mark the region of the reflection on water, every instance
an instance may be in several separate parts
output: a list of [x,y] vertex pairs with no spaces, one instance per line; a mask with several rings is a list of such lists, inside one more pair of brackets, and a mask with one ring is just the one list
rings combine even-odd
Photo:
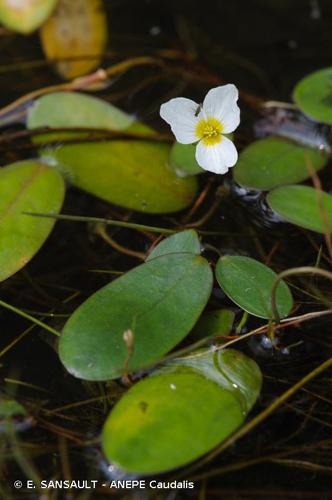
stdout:
[[270,208],[266,201],[264,192],[247,189],[238,185],[235,181],[230,184],[231,193],[235,199],[247,212],[251,222],[261,228],[267,228],[276,229],[276,225],[282,223],[283,219]]

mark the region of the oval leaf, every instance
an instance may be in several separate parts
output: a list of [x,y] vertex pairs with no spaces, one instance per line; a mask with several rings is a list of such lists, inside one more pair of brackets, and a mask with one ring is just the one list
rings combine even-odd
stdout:
[[[216,277],[219,284],[227,296],[240,307],[252,315],[268,319],[273,319],[273,313],[271,309],[271,293],[274,282],[277,275],[269,268],[263,264],[251,258],[242,256],[224,256],[219,259],[216,268]],[[288,315],[291,310],[293,303],[291,292],[285,283],[281,281],[277,288],[276,299],[277,307],[280,317],[284,317]]]
[[313,119],[327,124],[332,125],[332,67],[329,67],[310,74],[298,82],[294,90],[293,96],[294,100],[300,109],[306,114]]
[[[130,271],[97,292],[78,308],[67,322],[60,340],[59,351],[60,357],[67,370],[76,377],[92,380],[105,380],[119,377],[128,371],[138,370],[157,361],[188,334],[208,301],[212,285],[212,274],[207,261],[199,256],[187,254],[173,254],[154,259]],[[124,340],[124,333],[129,330],[132,332],[133,348],[131,352]]]
[[64,199],[64,181],[58,172],[39,162],[31,160],[19,162],[0,169],[0,281],[4,280],[19,270],[35,255],[49,235],[54,225],[54,220],[38,218],[23,214],[28,212],[59,213]]
[[66,79],[72,79],[90,72],[99,66],[107,42],[108,34],[107,19],[102,0],[58,0],[58,5],[53,14],[41,28],[40,34],[43,50],[48,60],[52,62],[56,61],[55,68],[60,75]]
[[233,311],[229,309],[224,308],[204,313],[199,320],[191,333],[191,340],[198,340],[214,336],[227,336],[231,332],[234,320],[235,315]]
[[167,471],[186,464],[196,459],[217,445],[236,429],[244,420],[241,407],[233,393],[221,388],[214,382],[197,373],[187,370],[179,369],[179,373],[167,373],[147,378],[130,389],[113,410],[104,427],[102,441],[105,454],[110,461],[125,471],[141,474],[149,474]]
[[111,104],[95,97],[76,92],[55,92],[44,96],[36,100],[29,110],[27,118],[27,128],[32,129],[41,127],[58,128],[81,127],[95,129],[121,130],[129,127],[133,122],[133,118]]
[[317,171],[325,165],[326,161],[326,157],[322,152],[298,145],[285,139],[270,137],[269,138],[258,140],[250,145],[241,153],[237,164],[234,170],[234,179],[241,185],[252,189],[267,190],[279,186],[299,182],[311,176],[308,167],[308,162],[311,169]]
[[154,213],[162,213],[175,212],[186,207],[192,202],[197,190],[197,181],[195,177],[181,178],[177,177],[166,165],[170,147],[166,144],[143,141],[129,141],[117,140],[115,141],[68,145],[42,151],[41,155],[44,160],[52,165],[57,164],[67,175],[69,180],[76,186],[104,200],[124,207],[143,212]]
[[160,256],[165,255],[177,253],[189,253],[199,255],[201,251],[200,242],[196,231],[191,229],[184,231],[180,232],[168,237],[158,244],[152,251],[149,255],[146,260],[147,261]]
[[168,367],[177,366],[187,366],[203,374],[208,378],[214,381],[223,388],[228,390],[234,393],[242,407],[244,413],[249,412],[256,400],[259,394],[262,382],[262,374],[257,364],[251,359],[241,352],[233,349],[222,349],[214,352],[202,350],[185,357],[176,359],[169,362]]
[[332,196],[324,192],[319,192],[315,189],[307,186],[286,186],[274,190],[267,195],[267,200],[271,208],[282,217],[286,220],[301,227],[321,233],[332,233]]
[[169,163],[171,167],[179,176],[196,175],[205,172],[198,164],[195,157],[196,149],[196,144],[185,144],[175,143],[172,147],[169,159]]
[[14,0],[0,0],[0,22],[12,29],[23,34],[28,34],[36,29],[49,17],[57,2],[57,0]]
[[[102,436],[102,444],[108,459],[122,469],[131,473],[148,474],[162,472],[182,466],[198,458],[216,446],[233,432],[243,421],[246,413],[234,392],[223,387],[218,380],[218,365],[214,366],[213,362],[214,354],[209,353],[205,360],[209,365],[209,371],[202,369],[203,365],[196,369],[184,364],[168,368],[145,379],[131,388],[114,408],[105,424]],[[261,382],[261,374],[253,391],[255,399],[259,393]],[[253,361],[248,367],[248,371],[254,368],[255,374],[260,371]],[[234,366],[229,366],[229,373],[234,370]],[[226,358],[222,364],[228,363]],[[243,361],[246,357],[241,355]]]

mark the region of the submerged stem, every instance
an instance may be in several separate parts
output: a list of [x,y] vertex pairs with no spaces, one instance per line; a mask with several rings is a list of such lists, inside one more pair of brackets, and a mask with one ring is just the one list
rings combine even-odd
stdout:
[[45,323],[17,308],[1,300],[0,301],[0,306],[15,313],[16,314],[21,316],[53,334],[53,335],[60,336],[60,333]]
[[242,328],[246,325],[249,315],[247,311],[244,311],[241,319],[239,323],[236,328],[236,332],[235,332],[238,336],[241,332]]
[[103,224],[111,226],[121,227],[131,229],[135,229],[141,231],[147,231],[166,234],[173,234],[178,231],[166,228],[164,228],[144,225],[140,224],[121,221],[110,219],[95,217],[91,217],[71,215],[61,214],[44,213],[24,212],[24,214],[36,217],[49,218],[60,220],[66,220],[76,222],[86,222]]
[[[110,78],[123,73],[137,66],[151,65],[158,66],[163,66],[162,60],[158,58],[149,56],[137,56],[114,64],[106,69],[100,69],[93,73],[75,79],[69,82],[48,86],[31,92],[23,96],[6,106],[0,109],[0,126],[8,125],[15,122],[15,117],[9,116],[14,111],[31,103],[34,99],[53,92],[66,91],[87,90],[97,83],[106,81]],[[26,110],[24,110],[24,114],[26,114]]]
[[104,224],[97,224],[96,227],[96,234],[97,234],[107,243],[113,248],[117,251],[130,256],[144,261],[146,257],[145,253],[133,250],[122,245],[118,243],[112,238],[109,236],[107,232]]
[[280,317],[279,313],[277,309],[276,300],[276,291],[280,281],[284,278],[294,275],[301,274],[316,274],[326,278],[332,281],[332,273],[328,271],[323,269],[310,266],[302,266],[300,267],[294,268],[286,270],[278,274],[274,282],[271,292],[271,307],[273,314],[274,320],[278,323],[280,323]]

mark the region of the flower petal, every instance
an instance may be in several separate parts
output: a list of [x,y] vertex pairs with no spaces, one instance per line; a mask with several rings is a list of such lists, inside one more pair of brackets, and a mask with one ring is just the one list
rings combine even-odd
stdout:
[[198,107],[198,104],[191,100],[186,98],[175,98],[161,105],[160,111],[160,115],[171,127],[177,141],[183,144],[189,144],[197,141],[197,137],[195,133],[195,130],[198,119],[195,115]]
[[206,146],[202,141],[199,142],[196,149],[196,159],[198,163],[203,169],[219,174],[225,174],[228,170],[228,169],[236,164],[238,158],[238,154],[233,142],[226,137],[222,136],[222,140],[218,144]]
[[212,116],[220,120],[223,125],[223,133],[229,133],[235,130],[238,126],[240,122],[240,110],[237,104],[238,96],[238,91],[235,85],[231,84],[217,87],[209,91],[204,100],[203,105],[203,109],[207,116]]

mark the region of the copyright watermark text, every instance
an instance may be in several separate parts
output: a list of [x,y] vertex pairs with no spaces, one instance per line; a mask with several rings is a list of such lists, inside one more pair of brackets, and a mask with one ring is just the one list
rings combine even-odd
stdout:
[[37,484],[31,480],[22,481],[17,479],[13,484],[15,489],[43,489],[86,490],[96,489],[97,487],[113,489],[144,489],[148,488],[153,489],[166,489],[170,490],[189,489],[194,489],[194,482],[185,480],[183,481],[165,481],[151,480],[147,481],[143,479],[142,480],[135,479],[131,480],[114,480],[109,482],[105,482],[98,480],[42,480]]

